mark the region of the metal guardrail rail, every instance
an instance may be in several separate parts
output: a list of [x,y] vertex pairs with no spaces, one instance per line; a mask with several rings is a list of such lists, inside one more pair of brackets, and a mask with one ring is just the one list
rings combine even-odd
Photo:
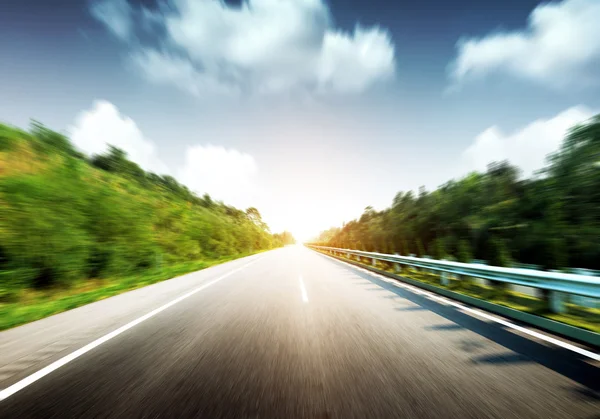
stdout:
[[398,273],[402,265],[410,266],[416,268],[439,272],[441,285],[449,285],[449,275],[455,275],[459,277],[471,277],[529,287],[547,291],[550,310],[556,313],[564,312],[564,304],[566,295],[575,295],[599,299],[600,295],[600,278],[594,276],[534,270],[530,269],[498,267],[472,263],[464,263],[408,256],[404,256],[312,245],[307,245],[311,248],[342,256],[370,259],[375,266],[377,260],[394,264]]

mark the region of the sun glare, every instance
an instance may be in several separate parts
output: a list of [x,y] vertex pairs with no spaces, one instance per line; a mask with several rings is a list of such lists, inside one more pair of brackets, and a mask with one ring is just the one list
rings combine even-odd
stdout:
[[305,216],[299,216],[294,219],[290,221],[287,228],[292,234],[298,243],[303,243],[315,238],[320,232],[319,224],[318,220]]

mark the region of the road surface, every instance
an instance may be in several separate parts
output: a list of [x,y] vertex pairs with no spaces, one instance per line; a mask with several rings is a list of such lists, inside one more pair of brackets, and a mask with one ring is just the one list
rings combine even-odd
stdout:
[[0,388],[5,388],[0,406],[0,418],[292,418],[600,418],[600,369],[597,362],[564,348],[543,341],[388,282],[374,275],[296,245],[232,262],[147,287],[0,333]]

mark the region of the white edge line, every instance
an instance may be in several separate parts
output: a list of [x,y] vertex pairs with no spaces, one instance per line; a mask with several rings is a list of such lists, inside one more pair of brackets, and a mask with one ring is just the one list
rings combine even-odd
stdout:
[[258,261],[261,257],[250,262],[202,285],[183,295],[169,302],[99,338],[30,375],[10,386],[0,391],[0,402],[4,400],[49,374],[102,344],[167,309],[176,304],[205,289],[241,270]]
[[372,272],[365,268],[354,265],[342,260],[336,259],[341,262],[363,271],[372,276],[377,277],[392,285],[405,288],[413,292],[458,308],[473,315],[490,320],[534,337],[563,348],[585,356],[595,361],[600,361],[600,354],[590,351],[549,336],[512,323],[508,321],[489,314],[480,310],[470,308],[460,303],[408,284],[403,283],[398,280],[394,280],[379,274]]
[[303,280],[302,276],[300,274],[299,279],[299,281],[301,290],[302,298],[304,303],[308,303],[309,302],[307,293]]

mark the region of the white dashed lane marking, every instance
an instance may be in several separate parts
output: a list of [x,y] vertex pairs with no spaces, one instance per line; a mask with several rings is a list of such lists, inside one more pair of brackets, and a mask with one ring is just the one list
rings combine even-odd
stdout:
[[302,299],[304,303],[308,303],[309,302],[307,293],[302,276],[300,274],[299,279],[300,287],[301,291]]

